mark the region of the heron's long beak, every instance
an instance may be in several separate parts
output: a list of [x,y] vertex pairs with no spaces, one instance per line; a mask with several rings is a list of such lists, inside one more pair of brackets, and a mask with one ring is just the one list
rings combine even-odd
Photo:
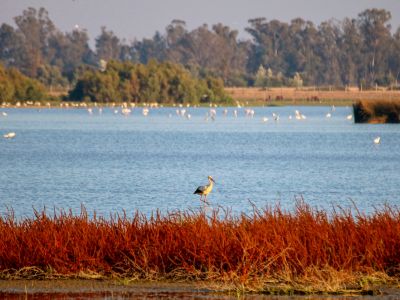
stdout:
[[216,183],[214,179],[212,178],[209,179],[214,182],[215,183]]

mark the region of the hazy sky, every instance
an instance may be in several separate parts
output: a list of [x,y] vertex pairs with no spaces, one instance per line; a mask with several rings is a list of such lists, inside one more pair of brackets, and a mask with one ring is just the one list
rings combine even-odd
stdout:
[[333,19],[341,20],[345,17],[356,17],[358,13],[367,8],[383,8],[390,11],[392,15],[391,26],[397,29],[400,25],[400,0],[246,0],[203,0],[199,1],[189,0],[41,0],[0,0],[0,23],[6,23],[14,25],[13,17],[21,14],[23,10],[30,6],[37,8],[43,7],[47,9],[50,17],[58,28],[64,31],[71,31],[76,24],[87,29],[93,45],[93,40],[100,32],[100,27],[104,25],[118,36],[129,41],[146,37],[152,37],[156,30],[163,32],[166,26],[174,19],[180,19],[186,21],[188,30],[193,29],[205,23],[211,25],[220,22],[240,31],[240,37],[247,37],[244,32],[248,19],[258,17],[265,17],[269,20],[276,19],[283,21],[289,21],[297,16],[318,24],[322,21]]

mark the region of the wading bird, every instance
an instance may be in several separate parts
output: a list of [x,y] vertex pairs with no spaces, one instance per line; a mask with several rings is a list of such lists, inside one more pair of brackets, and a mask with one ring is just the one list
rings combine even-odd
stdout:
[[379,136],[374,139],[374,144],[380,144],[380,139],[381,139]]
[[[204,186],[199,186],[194,193],[194,194],[198,194],[201,195],[200,200],[207,204],[209,204],[207,201],[207,196],[212,190],[214,182],[215,183],[214,179],[210,176],[208,176],[209,184]],[[203,198],[204,195],[204,200]]]
[[10,132],[8,133],[3,135],[4,138],[10,139],[15,137],[16,135],[16,133],[14,132]]

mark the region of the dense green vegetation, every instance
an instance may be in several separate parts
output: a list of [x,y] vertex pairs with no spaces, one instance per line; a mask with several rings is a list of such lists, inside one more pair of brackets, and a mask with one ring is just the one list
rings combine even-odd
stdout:
[[107,102],[118,102],[122,101],[140,103],[140,102],[179,103],[188,102],[186,103],[213,102],[218,102],[229,101],[229,99],[225,94],[222,80],[207,76],[203,79],[194,78],[191,73],[179,65],[167,62],[161,63],[154,61],[150,61],[147,65],[124,62],[111,61],[101,70],[88,70],[82,74],[75,87],[70,93],[69,99],[76,100]]
[[188,30],[184,21],[174,19],[166,28],[164,32],[156,32],[153,37],[127,43],[112,32],[103,27],[96,41],[94,51],[89,46],[89,37],[85,29],[76,27],[70,32],[61,32],[50,19],[45,9],[29,8],[15,18],[16,27],[3,23],[0,28],[0,60],[7,67],[15,67],[28,76],[36,78],[46,85],[53,87],[68,87],[75,84],[87,68],[98,68],[100,60],[108,61],[113,60],[147,64],[152,59],[162,62],[167,61],[184,65],[193,75],[200,78],[210,74],[222,78],[226,86],[235,86],[328,85],[338,87],[349,85],[357,85],[363,89],[377,85],[397,86],[400,72],[400,28],[393,30],[390,25],[391,13],[385,10],[369,9],[362,12],[354,19],[346,18],[340,21],[327,21],[317,25],[300,18],[287,22],[262,18],[250,19],[246,31],[251,38],[243,40],[238,38],[238,31],[222,24],[217,24],[212,26],[204,25],[192,30]]
[[6,69],[0,62],[0,101],[11,101],[15,100],[19,101],[30,100],[42,100],[47,98],[46,89],[41,83],[34,79],[29,78],[14,68]]

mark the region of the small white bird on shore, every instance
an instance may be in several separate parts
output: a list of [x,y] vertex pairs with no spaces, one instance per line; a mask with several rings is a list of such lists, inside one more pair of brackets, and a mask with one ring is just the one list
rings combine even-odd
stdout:
[[380,144],[380,142],[381,138],[379,136],[374,139],[374,144]]
[[8,133],[3,135],[4,138],[10,139],[15,137],[16,135],[16,133],[14,132],[10,132]]

